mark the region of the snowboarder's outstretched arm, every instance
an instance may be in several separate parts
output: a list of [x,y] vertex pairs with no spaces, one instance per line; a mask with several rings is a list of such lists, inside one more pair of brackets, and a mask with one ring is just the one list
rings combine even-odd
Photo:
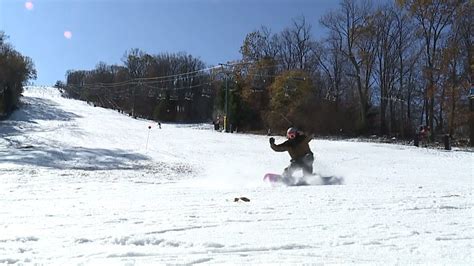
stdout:
[[315,134],[313,133],[309,134],[304,136],[306,136],[305,141],[307,143],[308,143],[314,138]]
[[275,151],[279,152],[288,151],[288,146],[286,142],[284,142],[281,144],[275,144],[275,140],[272,136],[269,140],[271,148]]

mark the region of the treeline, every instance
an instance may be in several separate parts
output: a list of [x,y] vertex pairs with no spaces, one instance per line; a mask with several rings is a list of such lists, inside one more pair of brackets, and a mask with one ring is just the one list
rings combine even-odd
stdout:
[[132,50],[126,53],[123,66],[111,66],[101,63],[93,71],[68,71],[65,86],[70,94],[103,106],[116,108],[134,115],[169,121],[200,121],[221,118],[226,115],[227,130],[265,130],[280,131],[291,125],[320,134],[343,134],[350,135],[373,134],[411,138],[420,124],[428,125],[435,134],[468,135],[469,129],[468,90],[472,80],[472,31],[470,19],[473,12],[470,1],[448,0],[429,1],[419,0],[398,0],[394,3],[383,4],[352,0],[342,0],[338,9],[328,12],[319,22],[328,34],[322,39],[315,39],[311,33],[312,25],[303,17],[296,18],[288,28],[276,33],[265,27],[247,34],[240,49],[242,60],[206,69],[204,62],[185,54],[172,54],[150,55],[138,50]]
[[23,90],[23,86],[27,83],[29,79],[36,79],[36,72],[32,60],[28,57],[22,55],[14,49],[12,45],[6,42],[7,37],[4,32],[0,31],[0,119],[4,118],[13,112],[19,106],[19,99]]
[[157,55],[151,55],[138,49],[133,49],[126,52],[122,59],[124,65],[108,65],[101,62],[92,70],[68,71],[66,75],[66,84],[58,81],[56,86],[65,89],[70,97],[86,100],[96,105],[108,108],[113,108],[126,113],[134,117],[141,117],[163,121],[184,122],[197,122],[208,121],[212,115],[212,99],[209,76],[204,70],[205,64],[199,59],[183,53],[173,54],[165,53]]
[[311,35],[311,25],[303,18],[296,18],[291,26],[278,33],[273,33],[265,27],[248,34],[241,49],[244,61],[256,62],[245,69],[238,89],[245,103],[241,109],[235,111],[250,110],[252,117],[259,116],[262,124],[272,128],[281,128],[290,123],[321,134],[334,134],[341,132],[348,134],[376,134],[408,138],[413,136],[419,125],[428,125],[435,134],[447,133],[467,136],[469,131],[469,112],[468,93],[472,80],[472,22],[473,8],[469,1],[447,0],[430,1],[414,0],[377,5],[368,1],[342,0],[339,8],[328,13],[320,19],[320,24],[328,33],[325,39],[315,40]]

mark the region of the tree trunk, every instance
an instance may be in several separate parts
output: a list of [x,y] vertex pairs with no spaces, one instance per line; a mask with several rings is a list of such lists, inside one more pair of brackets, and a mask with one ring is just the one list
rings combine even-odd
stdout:
[[450,136],[452,136],[454,132],[455,111],[456,109],[455,91],[455,86],[452,86],[451,101],[451,110],[449,122],[449,127],[448,132]]
[[446,90],[444,86],[443,86],[441,94],[440,104],[439,115],[439,123],[437,126],[437,131],[444,132],[444,120],[443,115],[445,99]]
[[383,89],[381,95],[382,95],[381,99],[380,108],[380,133],[381,135],[385,135],[387,133],[386,116],[386,109],[387,103],[385,98],[384,100],[385,95],[384,97]]
[[393,134],[393,126],[394,128],[393,121],[393,101],[391,100],[389,100],[389,132],[388,132],[390,136]]
[[[419,125],[426,125],[427,117],[427,111],[428,107],[427,109],[428,100],[425,98],[423,101],[422,111],[421,114],[420,121]],[[422,122],[426,121],[425,122],[425,123]]]
[[405,128],[406,121],[405,114],[405,103],[406,102],[402,101],[400,103],[400,115],[399,128],[401,137],[404,138],[406,137]]

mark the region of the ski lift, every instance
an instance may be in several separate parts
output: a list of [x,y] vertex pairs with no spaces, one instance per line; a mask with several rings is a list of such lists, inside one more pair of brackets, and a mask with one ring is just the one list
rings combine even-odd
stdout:
[[194,95],[194,93],[192,92],[186,92],[185,95],[185,100],[189,100],[188,101],[192,100],[192,99]]
[[161,91],[158,95],[158,100],[165,100],[166,99],[166,95],[162,92]]
[[201,90],[201,96],[204,97],[210,98],[211,96],[211,90],[209,88],[205,88]]
[[177,96],[176,92],[173,92],[170,96],[170,100],[173,101],[178,101],[179,99],[178,94]]
[[152,98],[155,97],[155,93],[153,89],[149,89],[148,93],[148,97]]

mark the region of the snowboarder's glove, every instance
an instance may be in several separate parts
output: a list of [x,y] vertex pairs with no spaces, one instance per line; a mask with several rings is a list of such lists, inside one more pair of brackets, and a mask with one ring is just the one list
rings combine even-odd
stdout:
[[272,136],[269,140],[270,144],[274,144],[275,142],[275,140]]

